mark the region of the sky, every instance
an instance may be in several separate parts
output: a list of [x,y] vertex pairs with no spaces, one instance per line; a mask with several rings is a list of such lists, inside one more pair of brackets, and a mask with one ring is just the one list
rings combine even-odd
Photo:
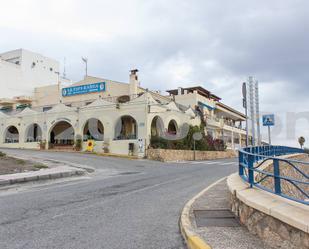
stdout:
[[[30,50],[58,60],[62,67],[65,56],[67,77],[75,81],[82,79],[84,74],[84,66],[81,60],[81,56],[88,57],[88,74],[118,81],[128,82],[129,70],[135,68],[140,70],[139,76],[142,87],[162,91],[173,88],[200,85],[221,97],[224,103],[242,111],[241,85],[250,75],[259,80],[261,113],[276,113],[276,126],[272,129],[273,143],[298,146],[297,138],[301,135],[307,138],[309,147],[309,35],[308,31],[309,21],[309,2],[305,0],[275,0],[269,1],[213,0],[132,0],[128,1],[112,0],[55,0],[51,1],[41,0],[0,0],[1,7],[0,24],[0,52],[21,48]],[[5,95],[10,87],[1,85],[1,95]],[[262,127],[263,139],[267,141],[267,129]]]

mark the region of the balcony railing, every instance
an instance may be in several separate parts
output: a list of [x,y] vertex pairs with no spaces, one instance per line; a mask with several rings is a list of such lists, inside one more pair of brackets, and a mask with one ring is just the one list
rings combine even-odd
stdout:
[[227,126],[242,130],[244,130],[245,132],[246,129],[239,125],[236,125],[231,122],[227,122],[227,121],[221,118],[216,117],[207,115],[205,117],[206,122],[209,121],[213,121],[221,124],[219,125],[222,126],[227,125]]

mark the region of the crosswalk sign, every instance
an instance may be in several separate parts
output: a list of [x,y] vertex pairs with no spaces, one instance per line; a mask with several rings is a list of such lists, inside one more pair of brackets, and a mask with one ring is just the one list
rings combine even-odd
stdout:
[[263,126],[273,126],[275,125],[275,121],[274,114],[269,114],[267,115],[263,115],[262,120],[263,118]]

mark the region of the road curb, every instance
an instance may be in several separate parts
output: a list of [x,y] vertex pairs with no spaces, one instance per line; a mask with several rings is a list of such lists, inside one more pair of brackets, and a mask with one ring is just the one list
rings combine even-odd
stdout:
[[186,203],[182,211],[179,224],[181,233],[189,249],[212,249],[212,247],[205,241],[195,232],[191,222],[190,219],[190,211],[193,204],[196,200],[211,188],[222,181],[226,179],[228,177],[223,177],[210,185],[203,190]]
[[19,175],[21,176],[15,175],[17,176],[10,178],[12,179],[0,179],[0,187],[1,187],[18,183],[23,183],[33,181],[45,180],[61,178],[76,176],[84,175],[87,172],[84,170],[79,169],[77,170],[69,170],[61,172],[48,173],[44,173],[39,175],[33,175],[25,176]]

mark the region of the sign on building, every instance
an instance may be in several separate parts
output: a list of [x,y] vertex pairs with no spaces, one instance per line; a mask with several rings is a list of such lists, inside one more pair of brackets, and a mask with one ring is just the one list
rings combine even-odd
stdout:
[[262,120],[263,118],[263,126],[273,126],[275,125],[275,121],[274,114],[269,114],[267,115],[263,115]]
[[99,83],[94,83],[90,84],[77,86],[64,88],[62,90],[62,95],[63,97],[67,97],[77,95],[92,93],[99,92],[104,92],[106,89],[106,83],[104,82],[97,82]]

